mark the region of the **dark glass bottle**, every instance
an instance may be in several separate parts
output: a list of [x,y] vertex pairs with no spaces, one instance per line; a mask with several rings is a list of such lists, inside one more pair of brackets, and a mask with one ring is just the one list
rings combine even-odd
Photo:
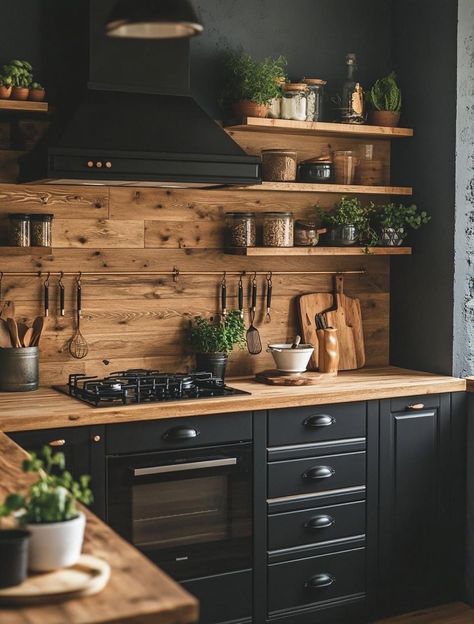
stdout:
[[342,121],[349,123],[363,123],[364,119],[364,111],[363,92],[362,88],[357,80],[357,62],[355,53],[348,53],[346,56],[346,64],[347,72],[346,79],[343,85],[342,92]]

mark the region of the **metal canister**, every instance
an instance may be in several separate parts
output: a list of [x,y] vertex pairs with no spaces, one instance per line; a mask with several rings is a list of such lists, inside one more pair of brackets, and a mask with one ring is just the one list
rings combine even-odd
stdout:
[[39,375],[39,351],[38,347],[27,347],[23,348],[6,348],[0,349],[0,392],[24,392],[38,389]]

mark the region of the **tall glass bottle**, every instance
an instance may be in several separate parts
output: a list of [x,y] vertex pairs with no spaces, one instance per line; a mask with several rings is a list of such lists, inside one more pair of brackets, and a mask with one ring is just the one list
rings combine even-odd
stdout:
[[357,62],[355,53],[348,53],[346,56],[346,79],[343,85],[342,92],[342,120],[347,123],[364,123],[364,105],[363,90],[360,84],[357,80]]

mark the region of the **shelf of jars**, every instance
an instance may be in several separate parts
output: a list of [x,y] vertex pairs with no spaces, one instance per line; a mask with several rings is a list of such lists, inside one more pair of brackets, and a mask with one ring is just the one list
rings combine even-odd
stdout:
[[287,256],[346,256],[375,255],[380,256],[393,255],[397,256],[404,255],[412,255],[412,247],[392,246],[370,247],[353,246],[341,247],[333,247],[315,246],[313,247],[257,247],[235,248],[228,248],[224,251],[227,254],[254,257]]
[[247,186],[233,187],[239,190],[260,191],[308,192],[317,193],[357,194],[391,195],[406,196],[411,196],[413,192],[412,187],[392,186],[377,186],[355,185],[349,185],[330,183],[326,184],[322,183],[317,183],[313,184],[298,182],[263,182],[259,185],[251,185]]
[[230,132],[235,131],[246,131],[297,134],[317,135],[324,136],[343,136],[361,138],[375,138],[386,139],[410,137],[414,135],[413,129],[407,128],[377,126],[362,124],[353,124],[291,120],[267,118],[245,117],[240,124],[227,126],[226,130]]

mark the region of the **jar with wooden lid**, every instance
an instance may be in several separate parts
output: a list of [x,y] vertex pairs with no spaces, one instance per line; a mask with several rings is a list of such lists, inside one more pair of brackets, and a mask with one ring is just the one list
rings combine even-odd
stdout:
[[265,181],[295,181],[297,172],[297,152],[293,150],[281,149],[266,149],[262,151],[262,179]]
[[263,235],[263,246],[268,247],[293,247],[293,212],[265,212],[263,215],[263,225],[262,229]]
[[34,214],[30,216],[31,224],[31,245],[41,247],[52,247],[52,223],[54,216],[53,214]]
[[21,213],[11,213],[9,216],[9,245],[17,247],[26,247],[30,246],[30,215]]
[[282,119],[300,121],[305,121],[307,114],[307,102],[308,86],[303,83],[286,83],[283,88],[283,91],[281,107],[281,115]]
[[230,212],[226,214],[226,246],[232,248],[239,248],[254,247],[256,244],[256,224],[255,213],[251,212]]
[[307,102],[306,121],[322,121],[324,117],[324,88],[328,81],[316,78],[306,78],[302,81],[307,85],[308,90],[307,95]]

